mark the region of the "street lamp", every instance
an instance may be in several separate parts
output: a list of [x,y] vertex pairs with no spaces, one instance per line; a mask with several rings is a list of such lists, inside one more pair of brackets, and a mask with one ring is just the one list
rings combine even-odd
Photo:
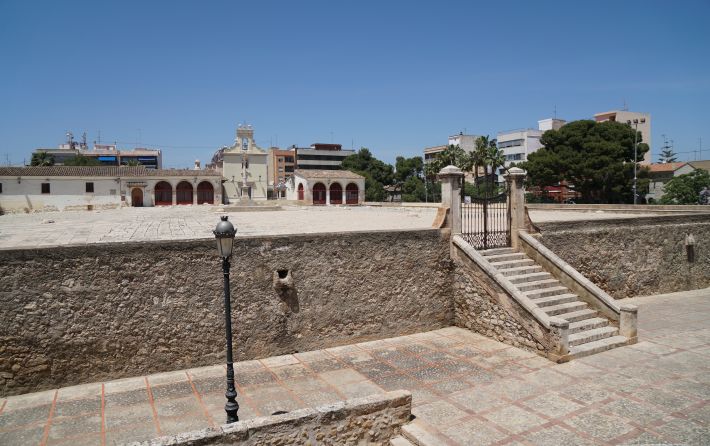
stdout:
[[635,119],[627,121],[629,125],[633,122],[635,130],[634,137],[634,168],[633,191],[633,204],[636,205],[638,196],[637,193],[637,146],[638,126],[639,122],[643,124],[646,122],[645,118]]
[[225,410],[227,414],[227,423],[232,423],[238,421],[238,413],[239,406],[236,400],[237,394],[235,387],[232,346],[231,310],[229,277],[230,269],[230,258],[232,254],[234,239],[237,231],[234,227],[228,220],[228,216],[221,216],[221,220],[217,225],[215,230],[213,231],[217,241],[217,246],[219,254],[222,259],[222,265],[224,280],[224,299],[226,338],[227,352],[227,390],[225,394],[227,401],[225,405]]

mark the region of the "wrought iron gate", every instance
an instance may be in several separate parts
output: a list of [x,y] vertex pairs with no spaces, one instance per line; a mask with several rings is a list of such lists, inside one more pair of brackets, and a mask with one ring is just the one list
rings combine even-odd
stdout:
[[507,190],[499,194],[485,193],[480,196],[465,196],[462,188],[461,212],[462,222],[462,237],[476,249],[489,249],[510,246],[511,241],[510,222],[510,208],[509,191]]

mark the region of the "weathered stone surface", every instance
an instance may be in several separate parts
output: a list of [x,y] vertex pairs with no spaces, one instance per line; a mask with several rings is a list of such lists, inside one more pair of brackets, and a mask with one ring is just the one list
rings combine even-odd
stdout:
[[[470,269],[475,267],[458,260],[455,263],[455,278],[454,301],[455,325],[474,331],[504,343],[534,351],[540,354],[544,354],[545,347],[532,336],[528,330],[524,327],[495,300],[496,293],[501,292],[488,285]],[[524,310],[520,309],[519,314],[524,314]],[[483,275],[483,271],[479,271],[479,275]]]
[[[706,214],[619,219],[589,222],[539,223],[542,236],[540,242],[609,294],[617,299],[635,296],[704,288],[710,286],[710,216]],[[686,234],[692,234],[695,239],[695,260],[689,263],[684,244]]]
[[[221,264],[213,240],[111,244],[0,251],[0,368],[0,395],[19,394],[53,387],[219,363],[224,361],[224,320]],[[237,238],[231,272],[232,300],[235,356],[239,360],[271,356],[405,334],[448,326],[453,322],[452,277],[448,240],[438,229],[431,230]],[[278,293],[274,288],[274,271],[289,270],[293,281],[292,293]]]
[[141,443],[134,443],[135,446],[199,445],[241,445],[245,446],[300,445],[388,445],[390,439],[399,434],[402,425],[407,422],[411,413],[411,393],[401,390],[383,394],[354,399],[323,406],[316,409],[300,409],[284,415],[257,418],[213,429],[208,429],[161,438]]

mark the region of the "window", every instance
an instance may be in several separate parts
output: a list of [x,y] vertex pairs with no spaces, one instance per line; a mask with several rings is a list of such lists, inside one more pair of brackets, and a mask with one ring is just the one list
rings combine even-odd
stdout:
[[0,183],[0,193],[2,193],[2,183]]
[[116,189],[110,189],[110,194],[111,196],[115,196],[116,194]]
[[85,192],[88,193],[93,193],[94,191],[94,183],[92,182],[86,182],[85,185]]
[[292,163],[294,162],[294,157],[292,156],[286,156],[285,158],[285,162]]
[[49,194],[50,192],[50,183],[41,183],[41,193],[44,194]]

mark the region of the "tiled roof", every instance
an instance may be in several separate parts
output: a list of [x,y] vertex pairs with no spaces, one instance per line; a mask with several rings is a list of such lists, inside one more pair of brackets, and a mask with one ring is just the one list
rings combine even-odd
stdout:
[[674,163],[662,163],[650,164],[648,167],[651,172],[672,172],[679,168],[685,164],[685,162],[676,162]]
[[30,166],[28,167],[0,167],[0,177],[13,177],[28,176],[50,177],[54,176],[73,177],[175,177],[173,176],[185,177],[222,176],[218,171],[212,170],[170,169],[147,169],[141,166]]
[[304,178],[317,179],[364,179],[364,177],[353,172],[345,170],[314,170],[305,169],[301,170],[296,170],[294,173]]
[[688,162],[692,167],[696,169],[700,169],[708,171],[710,171],[710,160],[702,160],[700,161],[692,161]]

